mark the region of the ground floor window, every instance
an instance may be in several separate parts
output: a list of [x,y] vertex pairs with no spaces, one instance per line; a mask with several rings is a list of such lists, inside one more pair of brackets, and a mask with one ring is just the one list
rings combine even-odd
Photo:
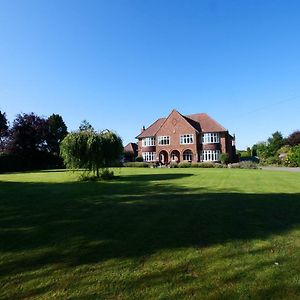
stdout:
[[193,159],[193,154],[191,150],[187,150],[183,152],[183,160],[190,161],[194,160]]
[[149,162],[155,161],[156,159],[156,152],[142,152],[142,156],[144,161]]
[[219,161],[220,159],[220,150],[204,150],[202,151],[201,160],[204,161]]

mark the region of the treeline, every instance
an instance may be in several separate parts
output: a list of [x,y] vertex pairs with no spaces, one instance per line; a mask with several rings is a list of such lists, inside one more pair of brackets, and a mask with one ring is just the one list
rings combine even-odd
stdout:
[[261,142],[253,145],[252,150],[248,149],[248,152],[251,152],[252,156],[258,156],[260,160],[260,164],[265,165],[273,165],[295,167],[300,167],[300,130],[295,131],[287,137],[283,137],[283,135],[278,131],[274,132],[271,137],[268,138],[267,141]]
[[0,111],[0,172],[38,169],[47,168],[59,168],[63,167],[63,161],[60,155],[60,143],[68,133],[67,127],[62,117],[58,114],[53,114],[47,118],[42,117],[32,113],[26,113],[18,114],[10,126],[5,113]]

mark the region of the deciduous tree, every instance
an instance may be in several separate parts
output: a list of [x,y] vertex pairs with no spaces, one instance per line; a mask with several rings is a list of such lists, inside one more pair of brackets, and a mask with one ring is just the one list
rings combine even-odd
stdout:
[[48,132],[46,138],[48,149],[52,154],[59,155],[59,149],[61,141],[64,139],[68,132],[67,131],[67,127],[62,117],[58,114],[52,114],[47,120],[48,128]]
[[98,178],[100,177],[99,173],[99,169],[108,167],[122,155],[123,147],[121,138],[115,133],[111,131],[96,132],[88,130],[73,132],[68,134],[61,143],[61,154],[67,167],[71,169],[83,168],[94,172]]

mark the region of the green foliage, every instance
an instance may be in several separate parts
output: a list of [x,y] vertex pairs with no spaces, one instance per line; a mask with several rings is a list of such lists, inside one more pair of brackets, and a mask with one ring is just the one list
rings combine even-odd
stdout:
[[178,168],[179,167],[177,162],[171,162],[169,165],[170,168]]
[[8,135],[8,122],[6,116],[6,114],[0,111],[0,150],[2,150],[3,151],[5,146],[5,142]]
[[138,156],[137,158],[136,156],[136,162],[143,162],[143,157],[142,156]]
[[251,148],[249,147],[247,147],[246,153],[247,151],[247,156],[250,157],[252,155]]
[[68,132],[67,127],[61,116],[57,114],[52,114],[47,120],[48,125],[48,129],[49,131],[46,137],[46,140],[48,148],[50,152],[56,155],[59,155],[59,149],[61,141],[64,139]]
[[243,162],[239,162],[239,165],[241,169],[258,169],[258,164],[252,161],[241,161]]
[[258,155],[257,150],[257,145],[253,145],[251,149],[251,156],[253,157]]
[[287,143],[291,146],[295,146],[300,144],[300,131],[298,130],[296,131],[295,131],[291,134],[289,135],[287,139]]
[[83,120],[80,125],[79,127],[79,131],[83,131],[94,132],[94,128],[93,127],[87,120]]
[[220,158],[221,163],[223,164],[227,164],[229,161],[229,157],[228,153],[221,153]]
[[118,160],[122,154],[123,150],[122,140],[118,135],[110,131],[106,131],[98,133],[93,131],[79,131],[68,134],[62,142],[61,145],[61,155],[67,167],[71,169],[75,169],[82,168],[87,169],[95,173],[98,178],[100,177],[99,169],[108,167]]
[[287,155],[287,156],[284,161],[285,165],[292,167],[300,167],[300,144],[299,146],[295,146],[290,149]]
[[274,156],[276,155],[278,150],[284,145],[284,140],[282,134],[279,132],[277,131],[272,134],[272,136],[268,139],[267,148],[267,153],[268,157]]
[[190,168],[191,167],[191,163],[187,162],[180,162],[179,164],[178,162],[178,167],[181,168]]

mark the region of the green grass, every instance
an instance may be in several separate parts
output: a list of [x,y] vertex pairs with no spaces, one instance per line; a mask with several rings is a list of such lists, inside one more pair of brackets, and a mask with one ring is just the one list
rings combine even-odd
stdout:
[[77,182],[75,174],[67,172],[39,172],[0,175],[0,299],[300,299],[300,173],[276,172],[257,170],[205,169],[135,169],[125,168],[115,170],[118,179],[107,182]]

